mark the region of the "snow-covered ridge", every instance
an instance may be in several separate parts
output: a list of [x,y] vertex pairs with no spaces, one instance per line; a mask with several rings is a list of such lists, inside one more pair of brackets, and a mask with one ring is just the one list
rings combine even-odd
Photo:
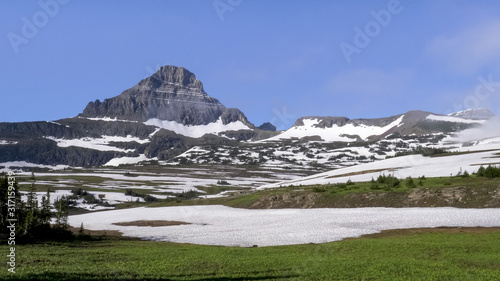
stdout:
[[246,125],[240,121],[224,124],[221,118],[220,118],[215,122],[210,123],[206,125],[195,125],[189,126],[178,123],[174,121],[170,121],[162,120],[154,118],[143,123],[146,125],[150,125],[169,130],[188,137],[197,138],[201,137],[206,134],[217,134],[221,132],[228,131],[247,130],[251,129]]
[[448,114],[448,116],[461,117],[459,118],[469,119],[482,120],[486,120],[491,118],[495,116],[495,114],[490,110],[486,108],[475,108],[473,109],[469,109],[461,111]]
[[343,126],[339,126],[335,124],[329,128],[325,128],[315,127],[321,121],[315,118],[311,119],[303,119],[303,125],[293,127],[279,135],[265,140],[268,141],[291,138],[301,138],[309,136],[319,136],[325,141],[331,142],[334,141],[342,141],[347,142],[354,141],[357,139],[345,135],[354,136],[358,136],[364,140],[373,135],[380,135],[396,126],[400,126],[405,115],[403,115],[386,126],[371,126],[362,124],[358,125],[351,124],[347,124]]
[[449,116],[440,116],[431,114],[426,117],[427,120],[436,121],[452,122],[457,123],[476,124],[480,124],[486,122],[483,120],[474,120],[464,119],[459,117]]

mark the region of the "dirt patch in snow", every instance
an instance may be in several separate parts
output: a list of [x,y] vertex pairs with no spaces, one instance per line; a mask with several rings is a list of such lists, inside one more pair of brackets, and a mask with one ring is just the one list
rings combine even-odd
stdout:
[[179,225],[186,225],[191,223],[182,222],[178,221],[155,220],[137,220],[139,221],[123,222],[117,223],[113,223],[114,225],[123,226],[132,226],[147,227],[145,226],[154,227],[172,226]]

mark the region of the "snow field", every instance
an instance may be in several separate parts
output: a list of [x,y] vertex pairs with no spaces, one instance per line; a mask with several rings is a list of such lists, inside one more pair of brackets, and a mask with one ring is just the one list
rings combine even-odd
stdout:
[[[452,227],[487,227],[500,226],[500,209],[417,208],[360,208],[338,209],[281,209],[259,210],[240,209],[223,206],[186,206],[182,207],[139,208],[97,212],[69,217],[69,224],[78,228],[82,222],[85,228],[91,230],[117,230],[128,236],[150,240],[212,245],[249,247],[253,245],[266,246],[329,242],[362,235],[380,232],[380,230],[447,226]],[[179,221],[191,223],[187,225],[157,227],[117,226],[112,223],[136,221],[139,220],[158,220]]]

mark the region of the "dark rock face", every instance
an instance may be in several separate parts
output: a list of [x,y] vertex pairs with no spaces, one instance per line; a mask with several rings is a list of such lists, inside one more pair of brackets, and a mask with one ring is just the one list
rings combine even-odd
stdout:
[[272,124],[270,122],[267,122],[263,123],[263,124],[259,126],[259,129],[267,131],[274,131],[272,132],[276,131],[276,127]]
[[140,81],[137,85],[125,91],[117,97],[100,101],[90,102],[79,117],[96,118],[108,117],[117,119],[143,122],[153,118],[176,122],[185,125],[205,125],[216,121],[221,117],[224,124],[230,123],[239,120],[246,124],[250,124],[241,111],[234,109],[227,109],[216,99],[211,97],[204,91],[202,83],[191,72],[184,68],[172,66],[163,66],[153,75]]

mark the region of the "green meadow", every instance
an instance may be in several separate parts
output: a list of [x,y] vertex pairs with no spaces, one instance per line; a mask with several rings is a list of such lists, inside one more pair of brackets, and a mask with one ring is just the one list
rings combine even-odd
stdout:
[[[358,238],[322,244],[314,244],[253,248],[223,247],[133,240],[115,237],[104,237],[94,241],[49,242],[16,246],[16,274],[8,273],[6,265],[0,273],[0,280],[498,280],[500,273],[500,228],[471,231],[464,229],[446,229],[397,231],[392,234]],[[7,246],[1,246],[1,252],[5,254],[8,250]]]

